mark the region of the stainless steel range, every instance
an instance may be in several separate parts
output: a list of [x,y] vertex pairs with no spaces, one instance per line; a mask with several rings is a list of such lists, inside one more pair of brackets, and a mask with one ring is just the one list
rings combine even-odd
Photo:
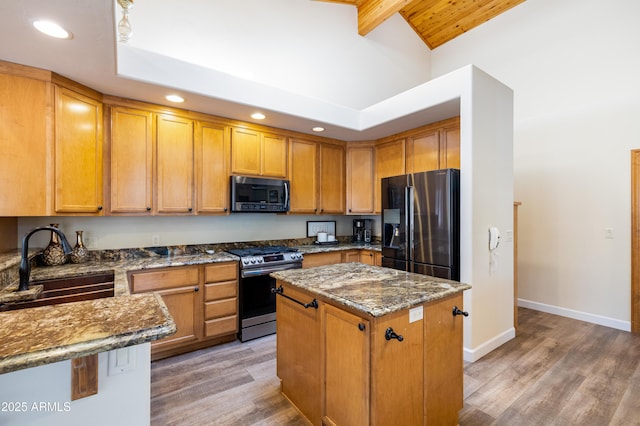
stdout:
[[272,272],[289,269],[297,269],[302,268],[303,254],[299,253],[297,249],[283,246],[267,246],[263,247],[252,247],[228,250],[228,252],[240,257],[239,307],[240,321],[240,328],[239,337],[242,342],[271,334],[276,333],[276,307],[275,294],[271,291],[275,286],[275,280],[268,275]]

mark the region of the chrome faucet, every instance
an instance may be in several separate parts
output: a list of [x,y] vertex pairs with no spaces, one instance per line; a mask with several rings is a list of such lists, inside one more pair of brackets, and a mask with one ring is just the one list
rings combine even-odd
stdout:
[[21,261],[19,268],[19,287],[18,291],[23,291],[28,289],[31,266],[28,257],[28,241],[31,236],[38,231],[42,231],[47,230],[55,232],[59,236],[62,247],[65,254],[71,254],[72,249],[64,234],[59,229],[52,226],[44,226],[31,229],[23,238],[22,244]]

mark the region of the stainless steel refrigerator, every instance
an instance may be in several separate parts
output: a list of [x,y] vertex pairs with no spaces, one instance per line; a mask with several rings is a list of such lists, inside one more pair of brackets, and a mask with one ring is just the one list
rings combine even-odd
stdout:
[[433,171],[383,178],[381,192],[382,206],[382,266],[459,281],[460,277],[459,258],[459,229],[460,171],[456,169],[443,169]]

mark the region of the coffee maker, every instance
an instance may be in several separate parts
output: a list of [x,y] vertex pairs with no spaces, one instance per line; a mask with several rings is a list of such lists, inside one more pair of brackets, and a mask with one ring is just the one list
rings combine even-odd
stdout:
[[367,244],[371,243],[372,237],[372,219],[353,219],[353,231],[352,242],[358,244]]

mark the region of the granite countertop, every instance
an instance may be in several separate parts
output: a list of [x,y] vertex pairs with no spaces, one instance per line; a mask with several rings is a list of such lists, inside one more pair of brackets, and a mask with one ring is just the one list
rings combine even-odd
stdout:
[[[35,281],[26,292],[18,292],[17,267],[20,261],[20,252],[0,254],[0,278],[10,284],[0,286],[0,303],[35,299],[42,291],[42,286],[37,284],[38,280],[79,276],[107,272],[114,272],[114,297],[10,311],[0,313],[0,374],[13,371],[160,339],[175,333],[176,326],[160,296],[153,294],[130,294],[127,272],[174,266],[182,266],[234,261],[240,258],[219,249],[215,251],[198,247],[195,253],[175,248],[157,252],[146,249],[127,249],[106,254],[103,258],[79,264],[67,264],[59,266],[31,268],[31,282]],[[295,245],[303,254],[356,249],[381,250],[379,245],[366,246],[342,243],[337,245]],[[38,252],[32,249],[30,257]]]
[[373,317],[380,317],[387,314],[416,306],[423,303],[443,298],[471,288],[470,285],[454,281],[392,269],[358,263],[344,263],[305,269],[290,270],[274,272],[269,275],[273,277],[342,305],[346,306]]

